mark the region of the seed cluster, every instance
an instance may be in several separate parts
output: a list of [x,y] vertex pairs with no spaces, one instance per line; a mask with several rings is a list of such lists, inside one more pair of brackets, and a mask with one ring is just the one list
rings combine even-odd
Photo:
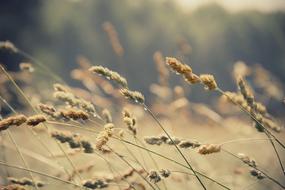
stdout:
[[136,103],[144,104],[145,100],[144,96],[139,92],[137,91],[133,91],[126,89],[122,89],[120,90],[123,96],[128,99],[135,102]]
[[97,180],[87,180],[82,183],[83,186],[87,188],[94,189],[102,189],[108,187],[108,183],[103,180],[99,179],[95,179]]
[[154,136],[144,137],[144,141],[148,144],[153,145],[162,145],[160,144],[175,145],[173,144],[178,145],[181,141],[182,140],[176,137],[172,137],[173,143],[170,138],[167,138],[169,137],[165,135],[161,135],[159,136]]
[[19,114],[20,115],[12,116],[11,116],[7,118],[0,121],[0,131],[8,129],[11,126],[19,126],[26,122],[27,121],[27,117],[25,115]]
[[99,74],[100,76],[104,76],[106,79],[111,80],[122,86],[123,88],[127,88],[128,86],[127,80],[118,73],[114,71],[108,69],[108,68],[101,66],[93,66],[88,70],[91,72]]
[[160,171],[150,170],[148,176],[148,177],[150,181],[150,182],[155,183],[157,183],[161,181],[163,177],[164,178],[168,178],[170,176],[171,172],[169,170],[165,169],[161,169]]
[[94,151],[94,149],[91,142],[88,141],[83,139],[78,135],[80,134],[74,134],[66,132],[54,131],[51,134],[51,136],[62,143],[68,143],[69,147],[73,149],[77,148],[81,148],[83,149],[85,153],[93,153]]
[[137,133],[136,120],[135,118],[131,116],[130,112],[125,108],[123,111],[123,120],[126,125],[130,131],[131,131],[133,135],[136,135]]
[[260,132],[264,132],[264,127],[270,128],[271,129],[277,132],[279,132],[281,131],[281,127],[277,124],[269,117],[266,116],[270,114],[267,114],[267,112],[265,106],[264,106],[260,103],[256,102],[253,94],[243,78],[239,78],[237,83],[241,94],[242,94],[245,101],[248,107],[248,109],[249,113],[257,120],[254,120],[256,129]]
[[27,118],[26,124],[32,126],[37,126],[37,125],[46,121],[46,117],[42,115],[38,114],[38,115],[31,116]]
[[255,167],[253,168],[257,167],[256,161],[252,158],[251,158],[248,156],[242,153],[239,153],[238,156],[243,162],[251,167]]
[[113,134],[114,124],[112,123],[108,123],[104,125],[104,130],[101,131],[98,135],[96,139],[96,149],[101,151],[105,149],[103,149],[104,144],[105,146],[109,140],[109,139]]
[[[23,186],[35,186],[34,182],[32,182],[34,181],[28,178],[23,178],[19,179],[10,177],[8,179],[11,183]],[[44,183],[39,181],[36,182],[37,187],[44,187]]]
[[81,98],[75,96],[73,93],[64,91],[58,89],[56,89],[60,91],[55,91],[53,95],[57,99],[64,102],[73,107],[77,107],[87,112],[88,113],[93,114],[95,117],[97,114],[96,109],[92,103],[85,100]]
[[206,89],[211,90],[215,90],[217,87],[217,83],[216,83],[213,75],[207,74],[202,74],[201,73],[200,78],[202,82],[205,86]]
[[205,145],[201,145],[199,149],[198,148],[198,153],[202,154],[203,155],[214,153],[220,152],[221,150],[221,145],[213,144],[209,144]]
[[187,82],[190,84],[194,84],[202,82],[205,86],[205,89],[210,90],[214,90],[218,87],[213,75],[206,74],[202,74],[199,76],[194,73],[193,72],[191,67],[187,65],[182,63],[178,60],[176,58],[170,57],[166,57],[166,64],[170,66],[172,70],[178,74],[182,75],[186,82]]

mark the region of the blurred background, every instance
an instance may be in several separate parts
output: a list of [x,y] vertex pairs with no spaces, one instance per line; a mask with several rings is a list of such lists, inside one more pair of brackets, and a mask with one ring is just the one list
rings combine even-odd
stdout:
[[[128,78],[131,88],[150,94],[149,89],[150,84],[156,82],[158,76],[153,59],[154,52],[161,51],[164,56],[172,56],[177,57],[185,63],[190,64],[197,73],[211,73],[215,76],[220,86],[226,90],[236,90],[235,82],[232,77],[233,64],[240,60],[251,66],[259,64],[271,73],[275,80],[279,81],[280,95],[267,101],[269,106],[273,113],[278,115],[284,114],[284,106],[281,102],[283,98],[285,63],[285,1],[281,0],[242,1],[236,0],[135,0],[105,1],[81,0],[52,0],[44,1],[30,0],[26,1],[18,0],[0,1],[0,41],[8,40],[12,42],[18,47],[37,58],[72,85],[77,85],[76,81],[72,80],[70,76],[70,71],[77,67],[76,62],[79,56],[87,57],[94,65],[102,65],[118,71]],[[0,52],[0,62],[10,70],[19,70],[18,65],[22,58],[18,56],[13,56],[6,52]],[[108,36],[106,22],[112,23],[122,48],[119,52],[114,52]],[[200,88],[191,91],[191,101],[209,101],[208,96],[214,96],[209,93],[200,93],[204,90]],[[178,78],[173,77],[175,82]]]

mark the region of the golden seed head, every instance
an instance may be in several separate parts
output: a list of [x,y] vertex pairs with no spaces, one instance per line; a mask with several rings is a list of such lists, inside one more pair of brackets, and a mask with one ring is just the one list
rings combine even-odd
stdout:
[[183,75],[186,82],[191,83],[189,84],[194,84],[202,82],[201,81],[201,79],[196,74],[192,73],[187,73]]
[[0,49],[6,49],[11,51],[15,53],[19,52],[18,51],[18,50],[12,42],[8,41],[1,41],[0,44]]
[[263,118],[263,120],[262,120],[265,126],[275,131],[275,132],[279,132],[277,133],[281,132],[281,127],[275,122],[271,119],[267,118]]
[[0,121],[0,132],[1,130],[5,130],[7,129],[11,126],[16,125],[14,126],[19,126],[26,122],[27,121],[27,117],[25,115],[19,114],[21,115],[11,116],[9,117]]
[[173,71],[183,75],[187,74],[192,73],[192,68],[189,66],[180,62],[180,61],[173,57],[166,57],[166,64],[170,66]]
[[131,117],[131,114],[127,108],[124,108],[122,112],[124,118],[125,117]]
[[46,121],[46,120],[45,116],[41,115],[36,115],[28,117],[26,123],[28,124],[26,125],[34,126],[39,125],[37,124],[42,123]]
[[83,120],[87,120],[89,117],[87,113],[81,110],[71,108],[69,109],[68,109],[60,111],[60,113],[64,118],[69,119],[77,120],[81,119]]
[[265,106],[261,103],[257,102],[256,105],[256,110],[261,114],[266,114],[267,112],[267,110]]
[[108,123],[104,125],[104,130],[108,132],[111,132],[114,128],[114,124],[112,123]]
[[106,79],[111,80],[117,83],[123,87],[123,88],[127,88],[128,85],[127,80],[118,73],[107,68],[102,66],[91,66],[93,67],[89,68],[89,71],[105,77]]
[[140,92],[136,91],[131,91],[127,89],[122,89],[120,90],[122,94],[125,98],[126,98],[131,100],[137,103],[144,104],[145,99],[144,98],[144,97]]
[[56,109],[52,106],[45,104],[40,103],[38,106],[39,109],[44,113],[50,116],[54,116],[53,115],[56,111]]
[[34,68],[31,63],[26,63],[22,62],[22,64],[21,62],[19,66],[22,71],[34,72]]
[[205,145],[201,145],[199,149],[198,148],[198,153],[202,154],[203,155],[214,153],[220,152],[221,150],[221,145],[212,144],[209,144]]
[[211,90],[215,90],[217,88],[217,84],[215,80],[213,75],[207,74],[201,74],[200,77],[201,82],[205,85],[206,89]]

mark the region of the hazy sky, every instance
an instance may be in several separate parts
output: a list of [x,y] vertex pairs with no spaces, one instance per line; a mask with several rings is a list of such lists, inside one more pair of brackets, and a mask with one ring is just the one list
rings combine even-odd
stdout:
[[258,10],[264,12],[268,12],[280,10],[285,11],[285,0],[175,0],[181,3],[182,7],[186,9],[195,9],[200,6],[209,3],[217,3],[221,5],[227,9],[234,12],[242,10]]

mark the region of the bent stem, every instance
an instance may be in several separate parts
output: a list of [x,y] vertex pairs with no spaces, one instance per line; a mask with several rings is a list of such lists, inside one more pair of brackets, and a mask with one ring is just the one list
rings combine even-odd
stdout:
[[[190,167],[183,164],[177,161],[167,157],[161,154],[144,147],[123,139],[118,137],[112,136],[111,138],[116,140],[125,142],[126,143],[141,149],[148,152],[150,154],[152,154],[165,159],[171,162],[183,167],[187,169],[190,169]],[[90,133],[94,134],[98,134],[98,132],[94,130],[80,127],[80,126],[75,125],[66,123],[57,122],[51,121],[47,121],[47,123],[68,127],[71,127],[79,129],[90,132]],[[231,190],[230,188],[215,180],[200,172],[196,170],[195,171],[196,173],[201,176],[217,184],[225,189],[230,190]]]
[[136,172],[145,182],[147,182],[148,185],[154,190],[155,190],[154,186],[141,174],[138,172],[137,171],[127,160],[125,160],[123,156],[116,152],[111,148],[108,146],[109,149],[119,158],[124,162]]
[[159,126],[161,128],[171,141],[179,153],[185,161],[194,174],[197,179],[203,188],[205,190],[207,189],[204,185],[203,183],[189,162],[181,151],[178,147],[174,142],[171,136],[170,135],[165,129],[160,122],[153,113],[146,105],[147,104],[143,104],[144,109],[149,113]]
[[[11,129],[7,129],[8,135],[15,147],[25,167],[25,168],[29,169],[29,167],[22,153],[19,148],[19,147],[12,134],[10,130]],[[35,180],[34,177],[30,171],[29,170],[29,174],[34,184],[35,189],[39,190],[39,189]]]
[[279,163],[282,170],[283,175],[285,175],[285,172],[284,167],[281,160],[280,156],[272,139],[271,139],[269,134],[265,131],[266,135],[270,140],[270,142],[272,146],[277,157]]
[[[260,172],[270,180],[284,189],[285,189],[285,186],[283,185],[278,181],[272,177],[267,174],[267,173],[260,169],[256,167],[254,167],[246,163],[248,166],[257,170]],[[223,149],[222,150],[222,151],[240,160],[241,161],[242,161],[241,158],[240,158],[236,155],[227,150]]]
[[[36,132],[33,131],[35,130],[28,128],[31,133],[39,142],[43,147],[50,155],[55,161],[58,165],[59,164],[54,155],[49,149],[46,145],[39,137]],[[0,99],[13,113],[17,114],[18,113],[5,99],[1,96],[0,95]],[[66,174],[70,177],[70,175],[66,168],[64,166],[63,168]]]
[[[12,77],[1,64],[0,67],[0,68],[8,79],[10,80],[18,92],[22,95],[25,100],[35,113],[39,113],[37,109],[36,110],[29,99],[23,91],[15,81]],[[75,171],[76,169],[76,168],[74,164],[67,154],[66,153],[60,143],[55,140],[53,141],[55,141],[57,145],[64,154],[70,164]],[[49,128],[44,122],[43,125],[46,129],[48,133],[49,132]],[[81,176],[78,172],[77,174],[80,180],[82,180]]]
[[264,125],[255,118],[254,115],[245,109],[240,105],[234,102],[224,91],[219,88],[217,88],[217,91],[221,93],[221,94],[226,96],[234,105],[236,105],[243,111],[247,114],[257,123],[263,128],[266,135],[269,139],[272,146],[276,155],[280,166],[282,171],[283,175],[285,175],[285,171],[280,157],[278,152],[273,141],[270,137],[271,136],[277,141],[279,145],[281,145],[285,150],[285,146],[267,129],[264,126]]
[[239,108],[247,114],[256,122],[271,136],[273,137],[276,142],[285,149],[285,145],[275,137],[276,136],[272,134],[268,129],[264,127],[264,125],[259,122],[253,115],[246,110],[240,105],[234,102],[224,91],[219,88],[216,89],[216,90],[223,95],[224,95],[235,105],[239,106]]
[[83,188],[82,186],[69,181],[67,181],[57,177],[44,173],[34,170],[25,168],[20,166],[9,164],[0,160],[0,165],[1,165],[12,168],[16,169],[30,172],[36,174],[49,178],[68,184],[72,185],[76,187]]

